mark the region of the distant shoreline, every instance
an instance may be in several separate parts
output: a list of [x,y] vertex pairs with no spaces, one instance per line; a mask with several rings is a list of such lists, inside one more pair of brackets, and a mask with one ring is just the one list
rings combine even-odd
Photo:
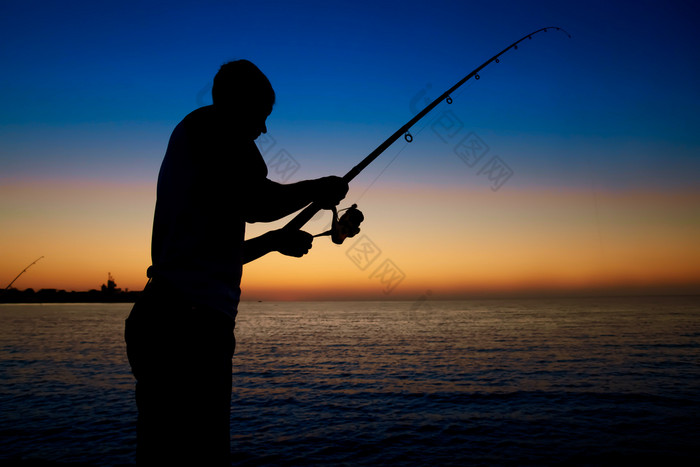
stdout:
[[38,291],[31,289],[27,289],[22,291],[15,289],[0,290],[0,303],[95,303],[133,303],[138,299],[143,292],[137,291],[93,290],[80,292],[51,289],[42,289]]
[[[415,309],[424,308],[429,308],[431,303],[447,301],[498,300],[541,300],[564,299],[645,299],[657,297],[671,298],[676,297],[696,297],[700,298],[700,294],[691,292],[665,293],[651,291],[647,293],[630,293],[566,294],[514,294],[492,295],[488,294],[459,297],[449,296],[437,298],[432,298],[419,297],[418,300],[405,297],[396,297],[392,300],[387,298],[351,298],[286,300],[266,299],[265,302],[290,301],[310,302],[325,301],[341,302],[346,301],[397,301],[412,302]],[[144,291],[132,291],[106,288],[102,290],[78,291],[71,291],[52,289],[41,289],[37,291],[31,289],[21,290],[13,289],[5,290],[0,288],[0,304],[30,304],[103,303],[135,303],[142,295]],[[241,299],[241,302],[262,302],[263,300],[255,298]]]

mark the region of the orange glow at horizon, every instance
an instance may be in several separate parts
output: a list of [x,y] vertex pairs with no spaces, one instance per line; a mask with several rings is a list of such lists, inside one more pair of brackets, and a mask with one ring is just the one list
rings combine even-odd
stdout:
[[[396,187],[392,189],[374,190],[373,198],[364,201],[366,218],[361,234],[339,247],[319,238],[302,268],[292,259],[272,255],[244,268],[244,291],[252,295],[307,297],[324,292],[329,295],[386,297],[391,296],[417,297],[431,290],[436,298],[472,294],[544,290],[608,290],[617,287],[634,287],[641,291],[647,287],[700,284],[700,248],[695,240],[700,237],[700,220],[696,208],[699,197],[697,193],[662,194],[647,192],[599,194],[597,210],[590,192],[519,191],[496,193],[489,191],[432,188],[417,190]],[[354,244],[367,239],[381,251],[376,260],[364,269],[350,258]],[[384,260],[391,260],[405,277],[388,295],[383,292],[391,286],[372,273]],[[323,230],[329,220],[326,216],[319,222],[306,225],[311,232]],[[274,284],[274,291],[265,288],[265,284]]]
[[[700,221],[698,192],[661,193],[646,191],[598,193],[595,204],[591,192],[571,190],[491,190],[428,186],[373,188],[359,203],[366,217],[361,233],[338,247],[325,238],[317,238],[310,254],[300,260],[273,253],[244,267],[243,299],[416,298],[429,291],[434,298],[483,293],[543,290],[591,290],[624,287],[691,286],[700,291]],[[0,210],[2,214],[0,284],[3,288],[26,266],[41,255],[45,256],[13,285],[17,288],[87,290],[100,287],[111,271],[119,287],[139,291],[146,282],[145,271],[150,262],[150,233],[156,188],[150,184],[126,186],[113,183],[68,182],[26,183],[0,185]],[[374,262],[358,265],[352,258],[352,247],[361,240],[376,246]],[[389,260],[403,279],[393,288],[376,274],[376,269]],[[319,233],[329,224],[327,213],[305,227],[310,233]],[[284,222],[273,224],[248,226],[249,238]],[[351,190],[348,203],[358,194]]]
[[22,275],[13,286],[18,289],[33,288],[52,288],[70,290],[98,289],[107,279],[108,271],[114,275],[120,287],[140,291],[145,283],[145,268],[139,266],[149,262],[150,230],[156,189],[150,184],[120,185],[113,183],[74,181],[67,182],[45,181],[33,181],[0,186],[0,210],[3,214],[3,228],[0,234],[0,243],[3,247],[3,260],[0,266],[0,284],[3,288],[30,262],[43,255],[43,259]]

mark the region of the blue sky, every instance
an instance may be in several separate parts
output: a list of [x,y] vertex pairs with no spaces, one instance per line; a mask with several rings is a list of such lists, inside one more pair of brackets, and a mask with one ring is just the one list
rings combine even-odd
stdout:
[[[700,225],[697,175],[700,171],[700,44],[697,7],[682,1],[592,2],[533,1],[529,2],[403,1],[341,2],[131,1],[2,2],[0,20],[0,249],[9,255],[0,276],[9,282],[21,268],[43,253],[47,258],[33,274],[44,273],[44,286],[86,288],[112,270],[122,286],[140,287],[146,265],[157,174],[172,128],[189,112],[210,101],[208,93],[214,74],[224,62],[245,57],[266,72],[279,97],[267,125],[275,144],[266,161],[283,148],[300,166],[288,181],[345,173],[412,117],[419,93],[433,98],[515,40],[544,26],[562,26],[573,37],[551,30],[521,44],[455,93],[453,105],[441,104],[413,129],[414,143],[398,141],[352,183],[348,202],[358,202],[368,215],[367,233],[405,270],[411,290],[424,291],[435,255],[415,256],[422,243],[440,244],[446,271],[497,270],[508,276],[512,257],[519,257],[518,281],[524,281],[543,264],[542,281],[557,280],[568,265],[595,257],[597,263],[570,273],[580,285],[613,278],[642,285],[652,265],[666,264],[656,281],[697,283],[700,271],[682,265],[700,253],[692,239]],[[497,156],[514,172],[497,194],[478,166],[469,167],[457,156],[457,142],[474,134]],[[312,284],[318,272],[333,266],[346,275],[347,257],[318,247],[318,263],[309,260],[300,284]],[[474,264],[472,250],[459,245],[467,237],[482,250],[500,251],[500,264],[487,255]],[[270,271],[262,264],[257,270],[262,284]],[[82,277],[81,282],[55,282],[63,276]],[[448,119],[459,131],[452,135],[444,125]],[[410,217],[423,218],[418,234]],[[536,230],[526,243],[521,233]],[[267,263],[276,271],[283,264]]]
[[[625,183],[651,183],[693,185],[691,173],[698,170],[698,38],[694,28],[699,15],[682,2],[477,2],[229,2],[26,2],[3,5],[1,32],[3,75],[0,82],[3,177],[45,174],[55,176],[152,177],[173,124],[203,101],[200,94],[220,64],[229,59],[250,58],[267,74],[278,92],[278,104],[269,123],[271,134],[303,163],[308,150],[307,168],[311,174],[325,169],[343,172],[410,117],[408,103],[413,95],[430,83],[433,97],[512,41],[542,26],[561,26],[573,34],[571,41],[562,34],[541,34],[484,71],[478,84],[472,80],[460,93],[453,111],[501,152],[522,148],[529,159],[516,160],[537,170],[567,171],[559,164],[569,150],[575,160],[584,151],[592,164],[627,173]],[[415,171],[427,168],[417,162]]]

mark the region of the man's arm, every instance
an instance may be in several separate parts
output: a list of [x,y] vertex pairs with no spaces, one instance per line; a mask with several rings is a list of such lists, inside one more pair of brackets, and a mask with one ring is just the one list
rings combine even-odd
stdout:
[[313,238],[309,233],[297,230],[287,230],[282,229],[270,231],[260,236],[245,241],[243,245],[243,264],[253,261],[272,251],[277,251],[287,256],[300,257],[307,253],[311,247]]
[[290,184],[280,184],[266,179],[254,193],[249,193],[250,197],[247,201],[245,206],[246,212],[245,218],[247,222],[271,222],[282,218],[303,208],[312,202],[320,202],[324,209],[329,209],[338,204],[345,196],[348,190],[348,184],[340,177],[331,176],[313,180],[308,180]]

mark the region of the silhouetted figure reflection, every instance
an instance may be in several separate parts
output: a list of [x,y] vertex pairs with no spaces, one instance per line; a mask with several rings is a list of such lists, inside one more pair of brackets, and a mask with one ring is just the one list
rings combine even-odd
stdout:
[[224,64],[214,78],[213,105],[197,109],[185,117],[174,129],[159,173],[152,241],[152,264],[148,272],[149,280],[142,298],[134,306],[126,322],[127,353],[136,381],[136,400],[139,412],[137,431],[137,463],[144,465],[228,465],[230,453],[230,410],[235,319],[239,300],[242,265],[274,250],[296,258],[306,254],[313,243],[311,235],[300,231],[275,230],[244,242],[245,222],[273,222],[315,201],[330,209],[339,203],[348,191],[347,183],[337,176],[283,185],[269,180],[265,163],[253,140],[266,131],[266,119],[272,110],[276,96],[266,76],[252,63],[242,60]]

